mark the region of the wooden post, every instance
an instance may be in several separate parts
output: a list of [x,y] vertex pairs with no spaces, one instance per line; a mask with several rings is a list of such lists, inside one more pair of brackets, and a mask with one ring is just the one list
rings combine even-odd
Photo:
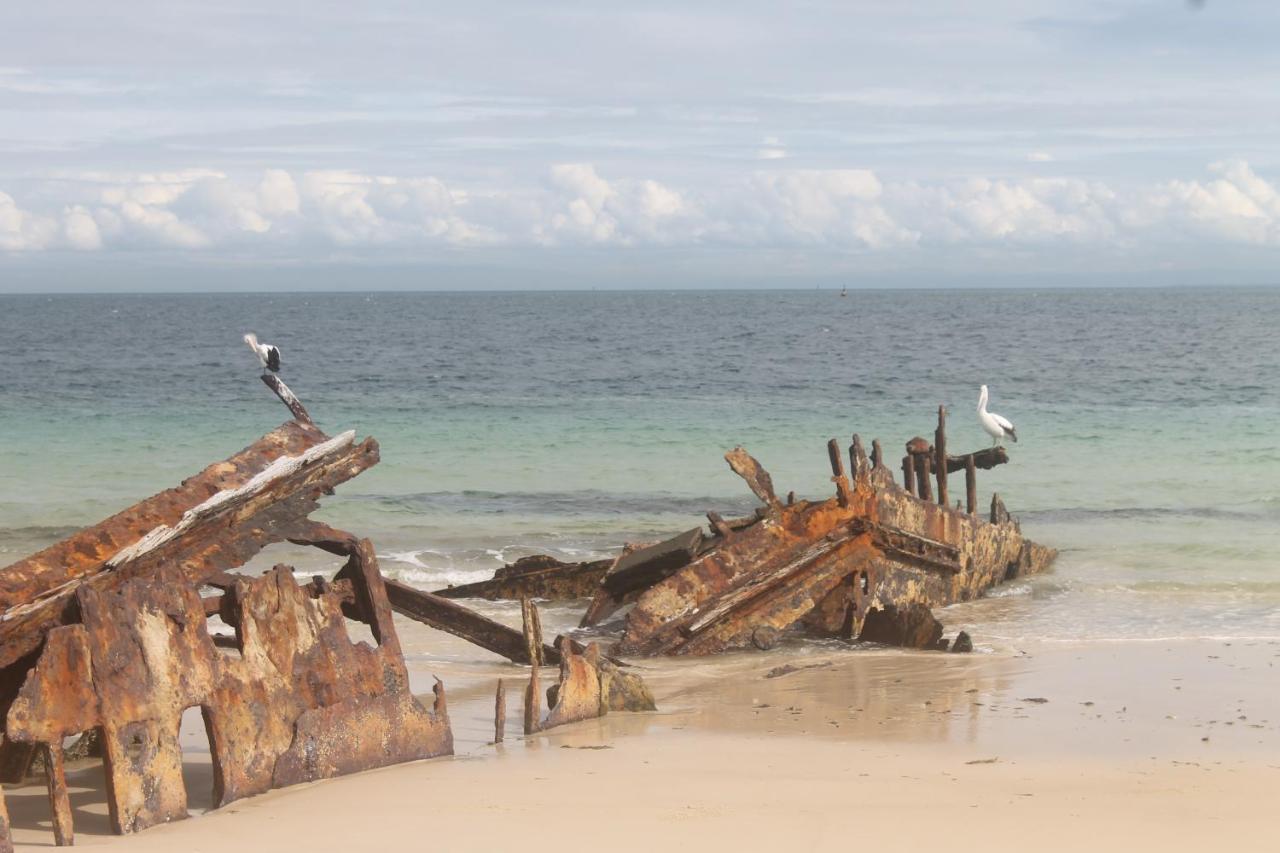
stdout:
[[849,448],[850,462],[850,477],[856,480],[863,475],[868,466],[868,460],[861,440],[859,434],[853,434]]
[[911,453],[907,453],[903,460],[904,485],[908,493],[914,496],[917,495],[917,478],[915,468],[915,456]]
[[874,439],[872,443],[872,450],[870,458],[873,468],[877,468],[883,465],[883,457],[880,443],[878,439]]
[[969,454],[966,458],[965,474],[966,480],[966,490],[967,512],[971,515],[977,515],[977,497],[976,466],[973,454]]
[[1003,524],[1010,521],[1010,517],[1004,504],[998,493],[993,493],[991,504],[989,520],[993,524]]
[[499,679],[496,690],[495,699],[495,727],[494,744],[502,743],[504,740],[506,717],[506,701],[504,680]]
[[73,819],[65,775],[64,759],[61,741],[54,743],[41,745],[48,782],[48,794],[52,815],[52,821],[56,846],[72,846],[74,842]]
[[847,507],[850,501],[850,489],[848,480],[844,469],[842,453],[837,440],[833,438],[828,441],[829,459],[832,471],[832,481],[836,484],[837,496],[840,506]]
[[524,731],[526,735],[536,733],[541,728],[541,693],[539,681],[539,671],[542,661],[542,637],[540,623],[536,607],[528,598],[521,598],[523,630],[528,657],[531,662],[530,680],[525,690],[523,716]]
[[933,491],[931,478],[932,456],[928,453],[922,453],[916,461],[916,470],[918,481],[918,495],[922,500],[933,501]]
[[947,476],[948,470],[946,448],[945,421],[945,408],[941,404],[938,409],[938,424],[935,434],[935,452],[936,456],[935,467],[937,483],[937,497],[939,505],[947,508],[949,503]]

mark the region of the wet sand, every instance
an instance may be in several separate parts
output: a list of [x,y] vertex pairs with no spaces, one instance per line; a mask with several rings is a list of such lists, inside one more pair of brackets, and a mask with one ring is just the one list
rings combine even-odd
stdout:
[[[696,845],[709,849],[823,849],[855,842],[910,850],[927,843],[955,850],[1203,849],[1274,850],[1280,821],[1273,804],[1280,779],[1280,643],[1272,641],[1098,642],[959,655],[804,645],[695,660],[642,661],[636,667],[651,685],[661,709],[657,714],[617,714],[525,739],[518,731],[522,669],[475,653],[419,626],[404,624],[401,631],[416,686],[425,692],[434,673],[445,679],[458,755],[279,791],[125,839],[107,835],[101,765],[89,764],[70,773],[78,845],[134,850],[310,849],[560,850],[587,847],[634,850]],[[42,785],[6,788],[18,845],[52,845]],[[193,813],[209,791],[208,752],[195,714],[183,726]],[[507,742],[492,746],[492,692],[498,676],[509,678]]]

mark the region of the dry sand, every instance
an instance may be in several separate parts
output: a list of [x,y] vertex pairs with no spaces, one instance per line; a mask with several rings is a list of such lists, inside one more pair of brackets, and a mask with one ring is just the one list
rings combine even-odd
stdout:
[[[1045,646],[1022,653],[957,655],[804,647],[691,661],[645,661],[640,666],[663,710],[649,715],[619,714],[529,738],[517,734],[519,690],[509,690],[511,722],[505,745],[492,746],[492,689],[497,675],[519,678],[520,669],[503,663],[426,658],[425,647],[439,645],[438,635],[404,626],[413,674],[425,688],[432,671],[445,677],[459,755],[283,790],[124,839],[107,835],[100,764],[71,773],[78,845],[126,850],[504,850],[805,849],[874,844],[896,851],[930,846],[950,850],[1280,850],[1280,642],[1194,641]],[[52,844],[42,786],[6,789],[18,846]],[[208,757],[199,753],[198,716],[183,722],[192,746],[188,780],[194,806],[209,784]]]

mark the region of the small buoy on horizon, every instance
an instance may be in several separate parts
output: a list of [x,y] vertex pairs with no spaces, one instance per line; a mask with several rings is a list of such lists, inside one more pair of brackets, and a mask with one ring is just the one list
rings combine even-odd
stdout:
[[274,373],[278,373],[281,366],[281,359],[279,347],[259,342],[254,333],[249,333],[242,336],[245,342],[256,355],[264,371],[268,370]]
[[987,412],[988,394],[988,389],[986,385],[981,385],[977,411],[980,423],[984,431],[993,437],[993,448],[1001,438],[1009,437],[1016,443],[1018,439],[1014,425],[1006,418],[998,414]]

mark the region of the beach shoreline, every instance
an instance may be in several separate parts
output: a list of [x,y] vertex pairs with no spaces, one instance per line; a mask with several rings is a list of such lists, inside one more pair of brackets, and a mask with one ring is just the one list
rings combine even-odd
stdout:
[[[1269,849],[1277,822],[1267,805],[1280,775],[1280,699],[1269,689],[1280,654],[1280,641],[1204,641],[1100,643],[970,655],[799,645],[768,654],[744,653],[708,660],[642,660],[636,665],[655,692],[658,713],[615,714],[528,737],[518,734],[519,668],[496,662],[409,659],[416,679],[439,674],[446,680],[457,749],[455,757],[398,766],[273,792],[126,838],[107,835],[99,766],[80,766],[69,774],[79,845],[137,851],[300,848],[315,850],[416,849],[425,843],[448,850],[559,849],[570,843],[600,843],[618,851],[693,844],[705,847],[821,849],[851,840],[900,848],[939,843],[948,849],[1025,850],[1030,837],[1041,850],[1133,847],[1175,850],[1227,844],[1236,850]],[[6,789],[19,850],[51,844],[42,784]],[[195,813],[209,760],[184,718],[188,784]],[[506,743],[491,745],[494,675],[505,671],[511,704]],[[420,632],[405,626],[413,644],[429,640]]]

